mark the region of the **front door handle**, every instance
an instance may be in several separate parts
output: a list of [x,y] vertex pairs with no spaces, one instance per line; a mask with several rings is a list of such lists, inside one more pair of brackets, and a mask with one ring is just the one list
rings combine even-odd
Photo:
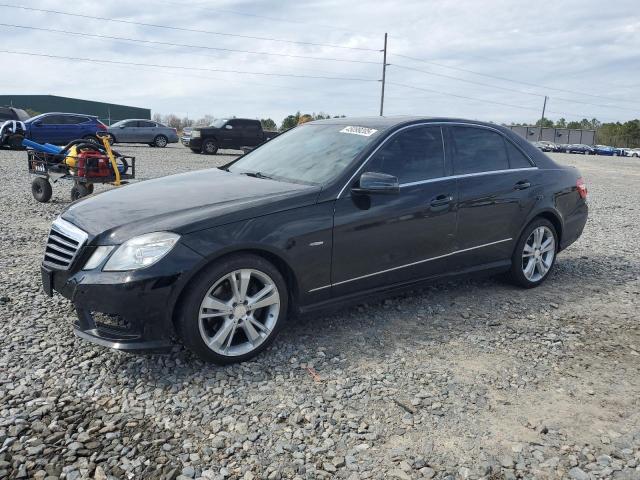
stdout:
[[446,205],[452,202],[453,201],[453,197],[449,194],[442,194],[435,197],[431,200],[430,204],[432,207],[436,207]]
[[517,190],[523,190],[531,187],[531,183],[527,181],[523,180],[518,182],[514,185],[514,189]]

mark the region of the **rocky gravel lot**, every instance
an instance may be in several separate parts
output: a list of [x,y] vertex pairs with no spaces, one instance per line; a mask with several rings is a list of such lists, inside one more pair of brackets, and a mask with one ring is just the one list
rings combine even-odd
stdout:
[[[50,222],[68,203],[70,184],[56,184],[52,204],[38,204],[31,196],[25,153],[0,151],[0,318],[4,327],[0,339],[0,478],[226,479],[335,478],[363,479],[464,478],[597,478],[640,479],[640,162],[636,159],[558,155],[557,160],[580,167],[590,190],[591,216],[582,239],[560,255],[554,275],[539,289],[521,290],[496,277],[434,285],[397,297],[298,320],[285,329],[273,346],[254,361],[224,368],[204,364],[180,347],[168,356],[133,356],[101,348],[74,338],[71,326],[74,313],[68,301],[59,296],[50,299],[40,291],[39,264]],[[132,146],[120,149],[138,157],[138,177],[147,178],[223,164],[231,156],[197,156],[179,145],[161,149]]]

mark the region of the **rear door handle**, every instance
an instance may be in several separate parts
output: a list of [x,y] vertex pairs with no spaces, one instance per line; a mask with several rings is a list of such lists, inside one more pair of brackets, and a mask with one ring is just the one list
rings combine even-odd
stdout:
[[434,207],[446,205],[453,201],[453,197],[449,194],[442,194],[435,197],[431,200],[430,205]]
[[523,190],[531,187],[531,183],[523,180],[518,182],[514,185],[514,189],[517,190]]

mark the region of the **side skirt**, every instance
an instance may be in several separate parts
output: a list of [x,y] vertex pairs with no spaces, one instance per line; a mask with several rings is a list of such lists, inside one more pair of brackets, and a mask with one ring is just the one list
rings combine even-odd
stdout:
[[342,307],[350,306],[366,300],[385,297],[413,289],[417,287],[445,280],[450,280],[463,277],[480,277],[493,275],[503,273],[509,270],[511,266],[511,260],[504,260],[474,267],[459,271],[432,276],[376,288],[350,294],[311,304],[298,307],[297,313],[302,314],[324,310],[331,310]]

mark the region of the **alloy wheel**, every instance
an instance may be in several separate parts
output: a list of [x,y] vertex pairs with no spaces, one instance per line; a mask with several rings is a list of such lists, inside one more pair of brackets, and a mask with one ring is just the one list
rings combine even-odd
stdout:
[[532,282],[538,282],[546,276],[552,266],[556,251],[555,238],[553,233],[547,226],[539,226],[532,231],[524,245],[522,256],[522,270],[525,277]]
[[254,269],[240,269],[227,274],[215,282],[207,292],[199,307],[199,328],[202,338],[208,347],[217,354],[227,356],[237,356],[247,354],[254,350],[268,338],[279,320],[281,303],[278,289],[272,278],[265,273]]

